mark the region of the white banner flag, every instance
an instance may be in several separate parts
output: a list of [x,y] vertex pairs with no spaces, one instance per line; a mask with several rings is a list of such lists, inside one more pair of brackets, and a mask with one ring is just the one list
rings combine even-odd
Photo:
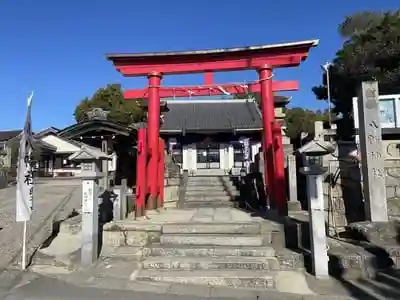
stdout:
[[33,207],[33,182],[32,161],[33,147],[32,142],[33,142],[31,126],[31,106],[33,95],[33,91],[28,99],[28,103],[26,119],[24,129],[21,136],[18,159],[17,172],[16,211],[16,222],[29,221]]

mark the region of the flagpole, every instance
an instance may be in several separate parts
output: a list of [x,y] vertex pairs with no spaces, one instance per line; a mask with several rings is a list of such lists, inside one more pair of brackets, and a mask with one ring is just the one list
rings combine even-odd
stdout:
[[22,256],[22,270],[25,270],[26,268],[26,246],[27,228],[27,221],[24,221],[23,228],[23,235]]
[[31,160],[32,150],[31,110],[31,106],[33,95],[33,90],[27,100],[27,111],[24,128],[22,132],[19,148],[17,170],[16,203],[16,222],[23,222],[22,252],[21,267],[22,270],[26,270],[27,266],[27,223],[31,217],[33,206],[33,178]]

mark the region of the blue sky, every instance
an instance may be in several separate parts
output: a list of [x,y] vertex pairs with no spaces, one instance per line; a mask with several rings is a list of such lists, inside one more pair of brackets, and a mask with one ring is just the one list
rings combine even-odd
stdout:
[[[333,58],[336,51],[341,47],[342,41],[337,33],[337,25],[343,20],[344,16],[363,9],[389,9],[398,7],[398,0],[387,0],[375,1],[369,0],[337,1],[293,0],[279,1],[257,0],[248,1],[238,0],[204,0],[200,1],[168,0],[116,0],[112,1],[100,0],[52,0],[0,0],[0,75],[1,105],[0,130],[21,128],[24,120],[26,100],[31,90],[35,91],[32,115],[33,126],[36,131],[51,126],[62,128],[74,122],[72,113],[82,97],[89,96],[98,88],[113,82],[122,83],[124,87],[144,87],[147,81],[142,78],[123,78],[105,58],[104,54],[112,52],[137,52],[203,49],[252,45],[315,39],[320,39],[320,46],[312,50],[309,58],[298,68],[276,70],[277,79],[299,79],[301,91],[290,93],[293,98],[292,105],[313,108],[323,108],[326,104],[316,100],[310,88],[321,81],[321,64]],[[218,82],[247,81],[256,79],[256,72],[218,73],[215,77]],[[200,84],[202,79],[199,75],[169,76],[162,81],[167,85]]]

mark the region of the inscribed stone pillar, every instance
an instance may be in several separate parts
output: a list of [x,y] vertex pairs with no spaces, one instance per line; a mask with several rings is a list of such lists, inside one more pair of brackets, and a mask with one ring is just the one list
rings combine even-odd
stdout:
[[376,222],[388,222],[387,204],[386,199],[385,176],[382,137],[380,119],[378,83],[374,81],[362,83],[358,102],[359,124],[359,133],[362,169],[365,208],[366,218],[371,221]]
[[323,178],[324,170],[317,166],[312,166],[308,167],[305,167],[300,171],[307,176],[307,188],[308,208],[310,220],[310,235],[311,249],[313,273],[317,278],[324,279],[329,278],[328,271],[328,266],[327,243],[325,227],[325,216],[323,192]]
[[314,124],[314,129],[315,139],[320,140],[324,140],[324,138],[323,133],[324,135],[323,122],[321,121],[316,121]]
[[287,171],[288,176],[289,194],[289,202],[298,202],[297,189],[297,174],[296,163],[296,159],[295,155],[291,154],[287,155],[287,165],[288,173]]
[[182,150],[182,169],[185,170],[189,170],[190,168],[188,164],[188,147],[187,145],[183,145]]
[[191,169],[195,172],[197,171],[197,146],[194,142],[191,147],[191,157],[192,165]]
[[[109,162],[107,160],[103,160],[102,163],[103,182],[102,183],[104,190],[108,190],[109,186],[109,181],[108,166]],[[105,140],[102,140],[102,152],[108,154],[108,142],[105,138]]]

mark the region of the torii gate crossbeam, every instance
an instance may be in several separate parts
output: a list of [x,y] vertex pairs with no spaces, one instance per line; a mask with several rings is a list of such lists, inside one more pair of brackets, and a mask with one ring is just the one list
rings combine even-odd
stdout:
[[[212,84],[200,86],[184,86],[166,87],[160,86],[159,91],[159,98],[176,97],[205,96],[211,96],[227,94],[236,94],[257,93],[261,93],[261,87],[259,83],[248,83],[250,84],[242,83],[236,83],[232,84]],[[286,91],[298,91],[298,81],[273,81],[272,86],[273,92]],[[124,95],[125,99],[131,99],[148,98],[148,88],[143,89],[129,89],[124,91]]]

